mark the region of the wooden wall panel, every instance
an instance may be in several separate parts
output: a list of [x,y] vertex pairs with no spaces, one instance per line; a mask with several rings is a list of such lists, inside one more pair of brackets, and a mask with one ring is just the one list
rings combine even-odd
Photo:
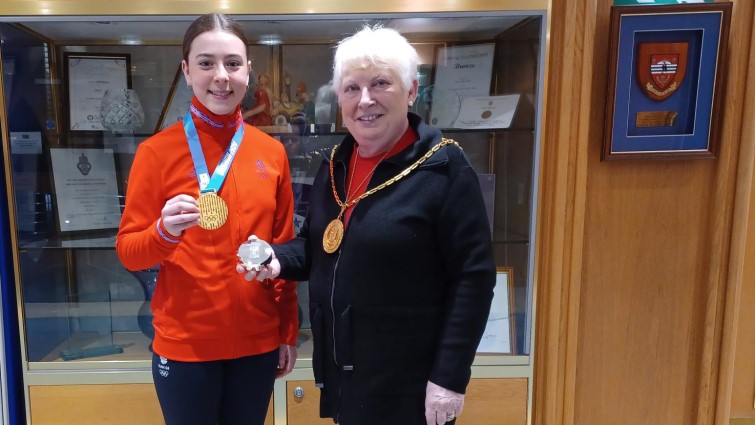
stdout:
[[[153,384],[105,384],[99,385],[92,384],[88,385],[72,385],[30,386],[29,391],[31,418],[31,425],[68,425],[91,424],[126,425],[164,425],[162,415]],[[265,425],[273,425],[272,402],[268,410]]]
[[510,425],[526,425],[527,417],[527,406],[528,396],[527,379],[520,378],[490,379],[480,379],[476,378],[471,380],[466,392],[464,408],[455,425],[476,425],[487,424]]
[[621,417],[621,423],[694,424],[695,402],[698,395],[703,339],[706,327],[706,296],[709,292],[707,260],[710,256],[705,227],[718,211],[702,207],[711,203],[710,190],[705,190],[713,179],[713,163],[706,161],[687,161],[678,163],[595,164],[588,182],[588,198],[594,200],[587,207],[584,258],[585,264],[582,284],[579,350],[577,365],[577,424],[604,424]]
[[[755,316],[754,312],[755,308],[755,189],[750,194],[749,226],[747,232],[746,253],[740,298],[740,307],[737,319],[738,325],[736,340],[736,350],[732,390],[731,413],[732,418],[755,418]],[[755,103],[755,97],[751,98]]]
[[591,24],[585,21],[585,0],[552,2],[549,21],[549,35],[546,40],[548,54],[545,79],[545,100],[543,118],[543,135],[538,203],[535,276],[536,286],[536,315],[534,384],[533,397],[533,420],[536,425],[573,425],[573,414],[575,387],[576,337],[578,329],[579,295],[580,268],[584,219],[584,195],[585,191],[587,138],[582,118],[585,114],[581,101],[585,90],[583,80],[592,76],[583,64],[584,40],[594,37],[588,34]]
[[[735,234],[741,232],[745,234],[744,259],[741,290],[738,294],[738,310],[734,312],[736,325],[735,355],[733,366],[731,405],[731,418],[755,418],[755,315],[752,311],[755,307],[755,183],[751,183],[750,191],[742,188],[743,199],[749,194],[749,202],[744,201],[750,210],[746,213],[745,229],[735,229]],[[749,52],[748,64],[743,72],[749,77],[744,87],[740,85],[736,87],[744,101],[742,136],[743,140],[740,158],[744,161],[755,158],[755,106],[755,78],[748,75],[755,67],[755,41],[752,36],[755,25],[755,5],[742,3],[737,5],[735,19],[744,21],[743,28],[737,38],[738,42],[732,50],[747,56],[744,52]],[[745,24],[749,21],[749,27]]]
[[573,425],[634,424],[695,425],[728,423],[732,382],[739,299],[745,259],[755,260],[754,248],[744,249],[750,204],[755,130],[752,125],[752,101],[742,94],[753,93],[754,79],[747,74],[752,51],[753,2],[746,0],[735,0],[729,50],[720,155],[714,160],[601,162],[607,72],[606,63],[611,1],[598,0],[552,1],[546,98],[536,277],[538,284],[533,423]]
[[[287,425],[333,425],[333,419],[323,419],[319,417],[319,408],[320,390],[315,387],[313,380],[286,381]],[[296,388],[301,388],[303,391],[303,397],[294,397],[294,392]]]
[[107,385],[80,385],[30,386],[29,391],[31,418],[31,425],[70,425],[86,423],[95,424],[129,425],[133,424],[150,425],[164,425],[153,384],[109,384]]

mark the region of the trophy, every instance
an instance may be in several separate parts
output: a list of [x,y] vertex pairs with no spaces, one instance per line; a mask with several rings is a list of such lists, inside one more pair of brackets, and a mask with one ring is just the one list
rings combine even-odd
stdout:
[[144,124],[145,118],[144,111],[136,91],[129,89],[111,89],[105,91],[102,99],[100,113],[101,123],[103,127],[113,132],[128,132],[133,131],[139,128]]
[[238,258],[248,271],[259,271],[263,265],[269,264],[272,259],[273,251],[271,247],[267,242],[260,240],[256,240],[252,241],[247,241],[241,244],[237,253]]

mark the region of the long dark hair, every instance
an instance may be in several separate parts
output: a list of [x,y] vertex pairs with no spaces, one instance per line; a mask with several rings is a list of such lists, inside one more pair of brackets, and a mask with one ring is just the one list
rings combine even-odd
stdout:
[[243,42],[245,46],[249,45],[248,40],[240,24],[228,15],[216,13],[210,13],[198,17],[188,28],[184,36],[182,48],[182,57],[188,64],[188,58],[192,42],[196,37],[205,32],[218,30],[230,33],[235,35]]

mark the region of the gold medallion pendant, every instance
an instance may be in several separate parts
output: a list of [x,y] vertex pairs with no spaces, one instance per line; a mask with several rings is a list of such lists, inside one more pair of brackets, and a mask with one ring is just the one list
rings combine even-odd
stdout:
[[199,226],[204,229],[209,230],[214,230],[220,228],[226,221],[228,217],[228,208],[223,199],[213,192],[202,193],[197,200],[200,212],[200,219]]
[[[331,221],[326,228],[323,235],[323,248],[326,253],[331,254],[338,250],[343,239],[344,233],[344,224],[341,219],[348,208],[353,206],[363,199],[395,183],[411,173],[415,169],[442,147],[448,144],[453,144],[461,149],[457,142],[451,139],[442,138],[441,142],[434,146],[415,162],[408,167],[402,172],[371,189],[367,190],[356,198],[348,199],[351,192],[351,184],[354,176],[353,172],[356,168],[356,164],[359,157],[358,148],[352,168],[352,177],[348,180],[348,184],[345,191],[346,195],[346,199],[342,201],[339,196],[335,183],[334,172],[335,154],[337,149],[340,145],[334,146],[331,152],[329,170],[331,187],[335,201],[340,208],[337,218]],[[392,149],[387,149],[377,163],[357,187],[358,189],[371,178],[378,166]]]
[[339,247],[342,241],[344,230],[343,222],[340,219],[336,218],[329,223],[324,232],[323,237],[323,247],[325,251],[330,254],[336,251]]

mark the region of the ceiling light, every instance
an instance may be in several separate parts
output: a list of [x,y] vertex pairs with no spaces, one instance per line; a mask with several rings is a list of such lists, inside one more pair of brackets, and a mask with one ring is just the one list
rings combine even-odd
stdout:
[[282,44],[282,40],[280,36],[276,34],[267,34],[260,36],[259,41],[260,44],[269,45],[275,45]]
[[137,36],[131,36],[127,35],[120,39],[120,44],[125,45],[140,45],[144,44],[143,40]]

